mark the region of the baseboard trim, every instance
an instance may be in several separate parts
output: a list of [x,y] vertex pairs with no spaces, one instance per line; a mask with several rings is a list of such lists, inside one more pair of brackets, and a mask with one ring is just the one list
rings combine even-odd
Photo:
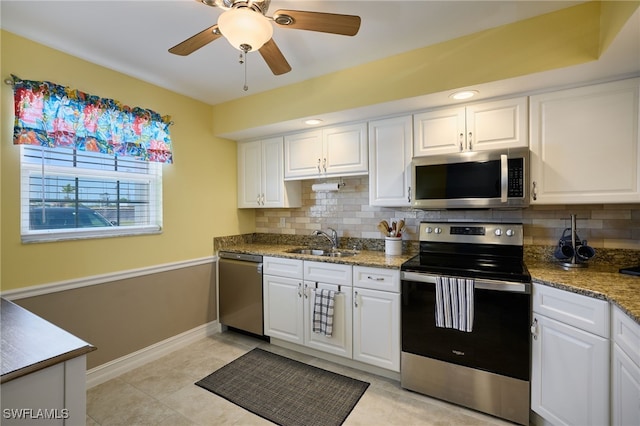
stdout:
[[159,358],[198,340],[217,333],[221,332],[221,324],[216,320],[164,340],[91,369],[87,371],[87,389],[103,383],[129,371]]
[[218,256],[210,256],[202,258],[164,264],[156,265],[148,267],[86,277],[64,281],[27,287],[4,291],[0,292],[0,296],[9,300],[15,300],[85,287],[95,285],[152,274],[201,265],[215,262]]

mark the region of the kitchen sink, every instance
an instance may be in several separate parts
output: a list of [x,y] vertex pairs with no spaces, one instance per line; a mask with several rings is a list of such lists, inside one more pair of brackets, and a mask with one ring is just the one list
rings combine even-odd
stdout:
[[297,248],[295,249],[289,250],[286,252],[290,253],[310,255],[329,257],[348,257],[355,256],[357,253],[354,251],[347,251],[335,250],[329,249],[329,250],[310,248]]

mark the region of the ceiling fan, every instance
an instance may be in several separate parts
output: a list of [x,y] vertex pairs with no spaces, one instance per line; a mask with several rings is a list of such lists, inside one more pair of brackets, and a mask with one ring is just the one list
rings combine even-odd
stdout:
[[183,56],[188,55],[211,42],[223,36],[236,48],[245,54],[257,49],[275,76],[291,72],[291,67],[272,38],[273,30],[272,22],[279,27],[328,33],[351,36],[356,35],[359,29],[361,20],[359,16],[306,11],[288,10],[278,10],[270,17],[266,15],[271,0],[195,0],[202,4],[226,10],[219,17],[216,24],[200,32],[169,49],[170,53]]

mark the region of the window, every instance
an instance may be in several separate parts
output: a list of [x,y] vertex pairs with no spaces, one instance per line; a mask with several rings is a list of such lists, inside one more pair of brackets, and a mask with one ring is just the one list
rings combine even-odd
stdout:
[[162,163],[142,161],[134,158],[61,147],[53,148],[21,144],[21,233],[23,242],[28,242],[129,235],[160,232],[162,228]]

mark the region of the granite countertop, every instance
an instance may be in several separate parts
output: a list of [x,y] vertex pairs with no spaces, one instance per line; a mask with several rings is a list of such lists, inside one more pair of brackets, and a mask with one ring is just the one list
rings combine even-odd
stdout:
[[615,304],[640,325],[640,276],[634,276],[619,273],[620,266],[603,264],[596,264],[583,268],[573,268],[565,270],[556,262],[527,261],[526,264],[534,282],[585,295],[591,297],[609,301]]
[[[609,253],[601,257],[613,259],[609,261],[596,261],[584,268],[565,269],[549,255],[548,248],[535,247],[531,250],[525,250],[525,262],[534,282],[612,302],[618,306],[640,325],[640,276],[632,276],[619,273],[619,269],[637,263],[636,252],[631,252],[631,259],[628,255],[616,258]],[[271,242],[267,241],[254,242],[220,239],[215,249],[240,253],[255,254],[296,259],[386,268],[398,268],[417,253],[413,250],[404,250],[401,256],[386,256],[383,250],[359,250],[355,256],[337,258],[289,253],[293,249],[304,246],[302,244],[296,245],[287,240]]]
[[[398,268],[406,261],[415,255],[413,254],[406,254],[395,256],[386,256],[384,252],[380,251],[366,250],[355,250],[355,256],[337,257],[333,257],[290,253],[291,250],[303,247],[294,245],[284,244],[241,243],[224,247],[222,250],[236,253],[253,254],[304,260],[309,260],[321,262],[336,263],[364,266],[390,268]],[[351,252],[354,250],[346,249],[339,249],[343,252]]]
[[17,378],[88,353],[96,349],[95,347],[78,338],[21,307],[5,299],[1,299],[0,311],[1,339],[1,370],[0,383],[4,383]]

